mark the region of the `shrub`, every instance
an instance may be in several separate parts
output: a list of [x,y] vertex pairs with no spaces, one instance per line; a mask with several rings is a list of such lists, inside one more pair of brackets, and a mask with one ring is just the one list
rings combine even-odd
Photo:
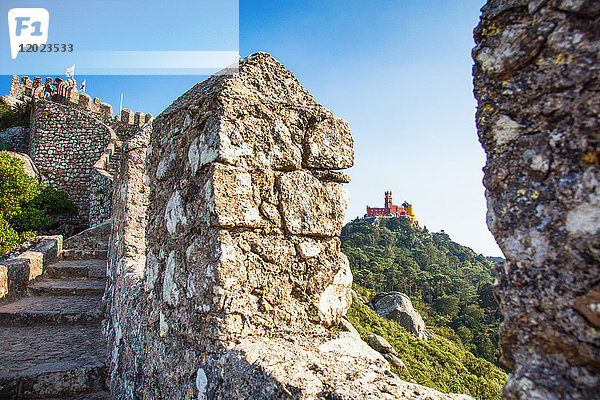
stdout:
[[35,236],[35,232],[28,231],[20,233],[16,232],[4,218],[0,217],[0,254],[3,254],[27,240]]
[[31,111],[31,105],[32,104],[28,103],[15,109],[11,109],[8,105],[0,104],[0,131],[11,127],[20,126],[29,126],[30,117]]
[[37,231],[48,229],[52,225],[53,216],[68,214],[75,214],[76,206],[70,201],[65,193],[48,186],[25,174],[21,161],[4,152],[0,152],[0,253],[2,254],[26,240],[36,235]]

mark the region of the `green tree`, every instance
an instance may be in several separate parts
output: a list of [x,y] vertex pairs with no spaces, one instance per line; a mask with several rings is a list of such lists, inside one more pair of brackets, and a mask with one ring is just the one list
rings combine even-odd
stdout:
[[11,156],[5,152],[0,152],[0,252],[4,253],[24,241],[36,235],[36,231],[43,230],[50,227],[53,215],[72,214],[76,212],[76,207],[67,197],[66,193],[55,190],[51,187],[39,182],[34,178],[25,174],[21,160]]

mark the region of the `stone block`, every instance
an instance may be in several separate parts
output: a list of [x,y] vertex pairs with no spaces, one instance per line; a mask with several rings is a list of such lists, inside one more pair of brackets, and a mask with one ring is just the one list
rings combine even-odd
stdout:
[[121,122],[125,123],[130,125],[134,123],[134,112],[128,109],[122,109],[121,114]]
[[30,251],[32,252],[41,253],[43,258],[43,265],[44,267],[58,261],[60,255],[61,255],[63,247],[63,237],[60,235],[53,236],[42,236],[40,242],[33,247]]
[[354,162],[354,149],[352,136],[347,122],[338,118],[329,118],[317,123],[307,135],[307,159],[306,163],[308,168],[321,169],[344,169],[352,167]]
[[280,175],[278,182],[278,188],[280,193],[282,214],[286,232],[293,234],[322,236],[323,237],[333,237],[339,235],[343,224],[344,215],[349,199],[349,193],[342,185],[333,182],[323,183],[306,171],[294,171]]
[[67,94],[67,100],[72,103],[76,105],[78,105],[79,101],[79,98],[80,94],[76,87],[72,87],[68,89]]
[[27,251],[18,256],[2,262],[2,266],[6,267],[7,283],[7,296],[14,298],[24,295],[26,291],[29,281],[34,279],[41,275],[43,271],[43,253]]
[[103,121],[112,119],[113,115],[113,109],[111,105],[106,103],[101,103],[99,107],[100,112],[100,116]]
[[91,109],[92,100],[90,96],[88,94],[84,93],[79,96],[79,106],[84,109],[88,110]]
[[261,217],[258,208],[253,199],[254,194],[251,174],[241,168],[229,166],[218,163],[213,166],[212,171],[213,175],[211,185],[213,190],[212,197],[214,204],[214,211],[217,220],[216,225],[227,227],[251,227],[255,228],[261,226]]
[[145,122],[144,117],[144,113],[143,113],[139,111],[135,113],[134,118],[134,125],[138,126],[142,126]]

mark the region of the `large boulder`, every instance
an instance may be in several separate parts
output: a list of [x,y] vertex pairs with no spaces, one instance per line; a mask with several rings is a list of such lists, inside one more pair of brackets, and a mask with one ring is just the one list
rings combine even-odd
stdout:
[[372,298],[370,304],[378,315],[392,320],[398,323],[409,332],[421,339],[427,340],[427,336],[425,332],[425,323],[420,315],[413,307],[410,298],[405,294],[398,292],[380,292]]

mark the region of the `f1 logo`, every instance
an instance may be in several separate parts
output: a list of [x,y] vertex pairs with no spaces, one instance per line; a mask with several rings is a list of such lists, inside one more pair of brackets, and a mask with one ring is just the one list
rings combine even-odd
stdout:
[[40,45],[47,44],[49,23],[49,12],[43,8],[13,8],[8,11],[8,22],[11,51],[12,60],[16,58],[22,45]]

